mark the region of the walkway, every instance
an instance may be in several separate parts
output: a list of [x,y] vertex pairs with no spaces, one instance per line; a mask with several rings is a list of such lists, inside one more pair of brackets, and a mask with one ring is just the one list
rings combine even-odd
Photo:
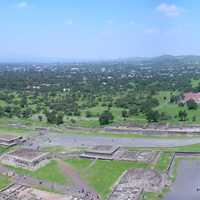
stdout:
[[68,178],[69,176],[72,181],[75,187],[81,188],[81,191],[88,194],[88,197],[91,199],[96,200],[100,199],[98,194],[91,188],[88,185],[80,176],[71,166],[62,160],[58,159],[57,161],[59,166],[64,173]]

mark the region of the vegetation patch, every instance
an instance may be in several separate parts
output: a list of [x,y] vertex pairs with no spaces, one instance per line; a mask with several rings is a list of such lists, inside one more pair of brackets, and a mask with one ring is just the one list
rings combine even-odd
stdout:
[[11,169],[12,169],[18,173],[24,175],[31,176],[38,179],[45,180],[52,182],[61,184],[65,184],[70,183],[70,179],[66,179],[68,178],[62,172],[59,167],[56,161],[51,161],[50,163],[43,167],[35,171],[31,171],[24,169],[15,167],[7,166],[8,167]]
[[0,189],[2,189],[10,184],[11,182],[9,178],[9,177],[1,175],[0,176]]
[[141,200],[162,200],[163,199],[165,194],[171,190],[167,187],[165,188],[164,188],[162,192],[158,193],[148,192],[144,192],[141,198]]
[[112,187],[116,182],[121,175],[127,170],[133,168],[148,168],[149,166],[148,164],[139,162],[135,162],[117,161],[111,161],[97,160],[87,171],[87,167],[91,164],[91,160],[81,159],[77,159],[79,160],[66,160],[66,162],[70,164],[72,167],[78,171],[83,179],[88,182],[88,184],[92,187],[100,194],[103,199],[106,199],[112,190]]
[[173,155],[173,153],[171,152],[162,152],[158,161],[155,166],[155,169],[161,172],[166,172],[167,168],[168,168]]

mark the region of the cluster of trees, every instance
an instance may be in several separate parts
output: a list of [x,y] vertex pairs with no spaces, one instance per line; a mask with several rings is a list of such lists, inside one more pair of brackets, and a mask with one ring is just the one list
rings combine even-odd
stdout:
[[48,111],[45,113],[47,120],[48,123],[53,124],[59,125],[64,123],[63,117],[64,119],[64,113],[60,112],[52,111]]
[[198,107],[197,103],[192,99],[191,99],[186,102],[186,103],[189,110],[196,110]]
[[116,99],[115,103],[116,107],[123,108],[122,115],[123,118],[127,118],[130,116],[138,115],[140,113],[146,114],[150,112],[154,108],[158,106],[159,105],[159,101],[151,95],[149,94],[139,94],[139,95],[133,92],[128,92],[127,94],[122,97]]
[[99,121],[100,125],[107,125],[113,122],[114,117],[113,117],[112,113],[108,110],[104,111],[99,117]]

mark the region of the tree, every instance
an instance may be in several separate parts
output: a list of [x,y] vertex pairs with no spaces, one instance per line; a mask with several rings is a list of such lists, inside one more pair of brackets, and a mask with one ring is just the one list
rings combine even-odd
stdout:
[[121,115],[122,113],[122,117],[125,118],[123,119],[128,118],[128,111],[126,110],[122,110]]
[[107,110],[103,112],[99,117],[99,121],[100,125],[106,125],[112,122],[114,118],[111,112]]
[[32,113],[32,112],[31,108],[28,107],[26,108],[22,111],[22,116],[23,118],[27,118],[31,117]]
[[190,109],[192,109],[196,110],[198,106],[196,102],[192,99],[191,99],[186,102],[188,109],[192,110]]
[[88,118],[92,117],[92,113],[88,110],[86,112],[86,117]]
[[170,103],[178,103],[180,101],[181,97],[180,96],[172,95],[171,95],[170,99]]
[[47,120],[48,123],[55,124],[57,120],[56,116],[56,112],[54,111],[49,111],[51,112],[46,112],[46,116]]
[[130,116],[137,115],[139,112],[138,108],[136,107],[138,106],[131,106],[131,109],[130,107],[128,115]]
[[20,101],[20,106],[23,108],[27,105],[28,101],[27,102],[27,97],[24,95],[23,95]]
[[0,117],[3,117],[4,115],[4,110],[0,105]]
[[43,120],[43,116],[41,115],[39,115],[38,118],[40,122]]
[[150,110],[150,111],[146,113],[146,117],[149,123],[150,122],[158,122],[160,118],[160,113],[157,111]]
[[178,115],[181,122],[182,121],[186,121],[187,117],[187,113],[184,109],[184,111],[179,111]]
[[142,111],[145,115],[146,114],[152,111],[153,108],[159,105],[159,103],[157,99],[149,97],[149,98],[145,100],[145,101],[141,103],[141,113]]
[[61,112],[59,112],[56,117],[56,124],[59,125],[64,123],[63,117],[64,119],[64,114]]

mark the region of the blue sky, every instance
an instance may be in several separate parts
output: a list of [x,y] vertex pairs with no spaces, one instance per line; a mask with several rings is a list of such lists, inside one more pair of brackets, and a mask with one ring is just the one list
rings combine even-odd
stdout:
[[105,0],[8,0],[0,0],[0,59],[13,58],[44,57],[55,58],[78,59],[100,59],[117,58],[141,56],[154,56],[164,54],[173,54],[177,55],[184,54],[196,54],[200,55],[200,14],[199,10],[200,6],[200,1],[196,0]]

